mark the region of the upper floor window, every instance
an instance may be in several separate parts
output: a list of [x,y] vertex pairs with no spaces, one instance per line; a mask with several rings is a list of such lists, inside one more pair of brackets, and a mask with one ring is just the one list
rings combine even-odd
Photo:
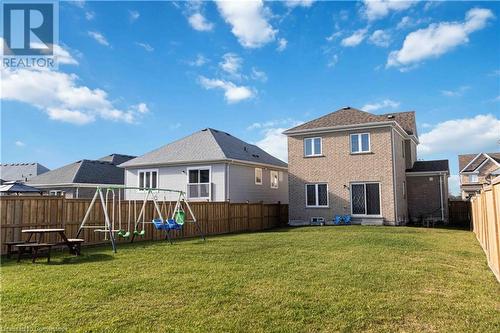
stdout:
[[304,141],[304,156],[308,157],[311,156],[321,156],[322,154],[322,141],[321,137],[317,137],[313,138],[305,138]]
[[477,183],[478,181],[478,175],[476,174],[472,174],[467,178],[469,178],[469,182],[472,183]]
[[255,184],[258,185],[262,185],[262,168],[255,168]]
[[140,170],[138,174],[138,180],[139,188],[158,188],[158,170]]
[[270,173],[270,178],[271,188],[277,189],[279,186],[279,176],[278,171],[271,170]]
[[350,135],[351,141],[351,153],[361,153],[370,152],[370,134],[368,133],[358,133],[356,134],[352,134]]

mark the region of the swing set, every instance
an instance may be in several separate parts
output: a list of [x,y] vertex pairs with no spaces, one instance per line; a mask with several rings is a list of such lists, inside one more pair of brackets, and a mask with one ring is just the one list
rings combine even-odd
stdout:
[[[183,191],[167,189],[130,187],[124,186],[110,186],[103,185],[95,187],[96,191],[81,223],[77,233],[77,238],[84,229],[94,229],[94,232],[99,232],[104,233],[105,240],[110,240],[112,245],[113,250],[116,254],[116,238],[130,239],[132,243],[136,237],[144,237],[146,233],[145,224],[149,223],[153,224],[154,228],[166,232],[165,239],[173,244],[170,232],[176,230],[183,232],[183,228],[186,222],[193,223],[197,232],[204,241],[206,239],[200,227],[185,195]],[[126,221],[127,229],[121,228],[126,224],[122,219],[122,198],[121,193],[126,190],[139,190],[145,193],[139,213],[137,210],[137,200],[128,200],[126,207]],[[89,220],[95,204],[99,199],[104,215],[104,225],[90,225]],[[145,221],[146,209],[147,203],[150,199],[154,204],[153,214],[154,218],[150,221]],[[178,193],[174,208],[172,210],[172,202],[169,201],[168,209],[166,209],[166,193]],[[158,203],[158,195],[163,192],[163,200],[161,206]],[[118,192],[117,196],[114,191]],[[189,213],[190,219],[187,218]]]

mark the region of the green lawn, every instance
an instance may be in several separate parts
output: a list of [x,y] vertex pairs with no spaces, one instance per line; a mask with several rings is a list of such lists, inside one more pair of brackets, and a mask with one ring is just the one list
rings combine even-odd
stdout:
[[256,332],[263,331],[300,332],[317,331],[381,331],[500,332],[500,286],[487,266],[485,257],[472,232],[454,230],[395,227],[371,227],[349,226],[282,229],[268,232],[210,237],[205,244],[198,240],[181,241],[171,246],[163,242],[127,244],[118,248],[118,253],[113,255],[109,246],[84,249],[84,255],[78,258],[57,252],[51,264],[42,259],[34,265],[27,259],[20,264],[10,261],[2,262],[1,328],[63,328],[69,331],[178,331]]

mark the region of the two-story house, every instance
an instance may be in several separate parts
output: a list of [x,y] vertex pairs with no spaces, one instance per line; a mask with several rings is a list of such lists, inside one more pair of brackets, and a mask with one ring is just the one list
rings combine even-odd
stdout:
[[459,155],[458,158],[459,162],[461,195],[464,200],[477,193],[482,189],[483,185],[488,184],[491,178],[500,174],[500,153],[478,153],[474,154],[469,154]]
[[351,214],[355,223],[400,225],[412,220],[426,218],[447,221],[448,175],[448,161],[417,161],[417,151],[418,139],[414,112],[404,112],[380,115],[376,115],[349,107],[341,109],[283,132],[288,136],[289,178],[289,218],[292,225],[308,224],[323,220],[327,223],[336,215]]

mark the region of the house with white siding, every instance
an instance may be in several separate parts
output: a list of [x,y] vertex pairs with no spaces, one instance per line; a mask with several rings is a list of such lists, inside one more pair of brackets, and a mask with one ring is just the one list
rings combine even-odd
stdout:
[[[228,133],[210,128],[202,130],[121,164],[120,167],[125,168],[125,184],[130,187],[147,188],[164,188],[184,191],[190,201],[207,201],[220,202],[224,201],[241,202],[288,203],[288,179],[287,164],[256,146],[245,142]],[[144,192],[139,190],[127,190],[124,197],[128,200],[139,200],[144,198]],[[162,200],[176,200],[176,194],[172,193],[157,199]]]

